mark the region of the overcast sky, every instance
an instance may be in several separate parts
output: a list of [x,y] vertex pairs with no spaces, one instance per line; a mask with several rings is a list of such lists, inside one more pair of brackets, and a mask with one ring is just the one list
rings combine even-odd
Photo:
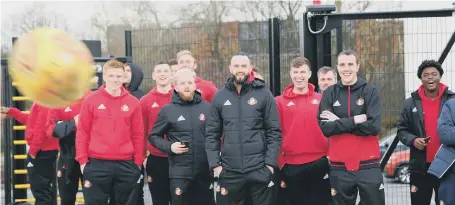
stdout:
[[[116,1],[62,1],[58,2],[44,1],[39,2],[45,2],[45,9],[50,14],[57,13],[63,16],[67,19],[68,27],[74,34],[79,35],[83,33],[90,36],[93,29],[89,18],[102,8],[107,8],[113,15],[109,15],[109,20],[113,23],[121,23],[120,15],[116,15],[114,14],[122,13],[124,8],[120,2]],[[33,1],[22,1],[1,0],[1,33],[2,38],[10,39],[11,37],[16,35],[13,28],[18,15],[19,15],[25,11],[33,5]],[[452,1],[448,0],[442,1],[420,0],[414,0],[410,1],[403,1],[401,10],[419,10],[428,9],[451,8]],[[170,22],[178,18],[174,9],[175,8],[189,3],[188,2],[182,1],[177,1],[169,0],[164,2],[155,0],[156,4],[155,3],[156,8],[162,10],[160,18]],[[374,0],[374,5],[368,10],[373,11],[380,11],[396,9],[398,8],[390,8],[397,0],[386,1]],[[237,12],[233,12],[228,16],[227,20],[245,20],[245,16]],[[323,0],[322,3],[329,3],[333,0]],[[311,4],[311,1],[306,1],[310,4]]]

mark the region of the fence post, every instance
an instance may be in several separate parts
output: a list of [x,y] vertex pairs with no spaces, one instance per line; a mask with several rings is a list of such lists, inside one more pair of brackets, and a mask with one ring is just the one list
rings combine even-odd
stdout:
[[132,34],[131,30],[125,30],[125,56],[130,57],[132,57]]
[[[12,174],[13,194],[13,200],[18,199],[27,199],[27,189],[16,189],[13,185],[20,184],[27,184],[27,175],[23,174]],[[13,123],[13,129],[11,137],[12,140],[25,140],[25,131],[14,130],[14,126],[22,125],[15,120],[14,119]],[[13,172],[17,169],[22,169],[20,170],[26,169],[26,160],[18,159],[14,159],[12,165]],[[13,146],[13,155],[27,155],[26,146]],[[15,101],[11,98],[12,102],[10,107],[14,107],[22,111],[26,108],[24,101]],[[10,77],[9,80],[9,85],[11,97],[20,96],[20,92],[13,86]],[[17,37],[12,37],[13,47]]]
[[310,83],[316,86],[316,90],[318,90],[317,75],[314,75],[318,72],[318,68],[315,62],[317,62],[317,56],[316,39],[315,35],[313,35],[310,31],[309,27],[313,27],[314,28],[316,24],[314,21],[310,21],[307,17],[308,13],[306,11],[303,15],[302,23],[301,26],[303,27],[301,36],[302,38],[301,40],[303,43],[302,47],[303,53],[300,53],[311,62],[311,68],[310,68],[313,74],[309,79],[309,83]]
[[[13,174],[13,185],[22,184],[27,184],[27,174]],[[27,189],[17,189],[13,187],[13,199],[27,199]],[[15,159],[13,163],[13,170],[22,170],[26,169],[26,159]],[[14,145],[13,154],[16,155],[27,155],[26,145],[20,146]],[[25,131],[13,130],[12,140],[25,140]],[[26,108],[25,102],[21,101],[13,101],[12,106],[22,111]],[[18,90],[12,86],[12,96],[21,96]],[[14,119],[12,127],[22,125],[15,120]]]
[[[2,135],[3,153],[3,168],[4,174],[3,172],[4,180],[4,204],[8,205],[13,203],[11,197],[12,193],[12,180],[11,182],[12,174],[12,167],[11,158],[12,160],[11,152],[13,144],[11,139],[12,133],[11,124],[9,120],[4,120],[3,123]],[[2,76],[2,106],[7,106],[11,105],[11,99],[12,97],[10,93],[11,87],[11,83],[9,79],[7,64],[7,60],[2,58],[1,62]]]
[[281,89],[280,66],[280,23],[278,18],[269,18],[269,65],[270,85],[270,89],[273,95],[277,96],[281,94]]
[[[303,18],[303,46],[304,55],[312,64],[311,69],[312,73],[317,73],[318,69],[323,66],[328,66],[332,67],[332,45],[331,30],[336,29],[337,33],[337,52],[340,52],[342,48],[342,19],[336,16],[328,18],[321,15],[329,15],[332,11],[329,7],[325,8],[324,6],[316,5],[307,6],[307,12],[304,13]],[[317,75],[312,75],[309,82],[316,86],[318,90],[318,82]]]
[[439,63],[442,64],[443,64],[443,63],[451,50],[453,45],[454,45],[455,41],[455,32],[453,32],[451,38],[450,37],[448,44],[447,42],[446,46],[443,51],[439,59],[438,60]]

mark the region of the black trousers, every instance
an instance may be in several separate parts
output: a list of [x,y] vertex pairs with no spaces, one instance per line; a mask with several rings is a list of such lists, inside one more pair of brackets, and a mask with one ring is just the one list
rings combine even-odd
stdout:
[[209,176],[202,178],[196,178],[192,180],[188,179],[180,179],[174,178],[170,179],[170,185],[171,197],[172,205],[212,205],[214,202],[214,197],[213,190],[209,189],[213,179]]
[[286,186],[281,192],[288,200],[291,205],[328,205],[332,201],[330,192],[329,167],[328,159],[324,157],[306,164],[296,165],[286,164],[281,170],[281,174]]
[[149,155],[147,158],[146,168],[147,178],[149,189],[152,199],[153,205],[168,205],[171,201],[170,187],[169,170],[169,163],[167,157],[160,157],[152,155]]
[[274,179],[274,175],[268,168],[264,166],[265,167],[246,173],[240,173],[229,171],[223,169],[219,177],[218,182],[219,190],[217,187],[217,205],[244,205],[246,201],[249,192],[251,199],[253,205],[275,205],[274,198],[275,200],[274,191],[276,190],[274,186],[280,186],[275,184]]
[[410,184],[411,200],[411,204],[414,205],[430,205],[433,193],[433,189],[435,193],[435,197],[434,199],[436,204],[439,204],[438,193],[440,184],[438,178],[431,174],[412,172],[410,175]]
[[332,199],[334,205],[355,205],[357,197],[357,193],[359,193],[361,200],[363,204],[374,205],[385,205],[385,195],[384,190],[383,177],[379,166],[366,169],[361,169],[357,171],[347,171],[344,169],[331,167],[330,175],[331,191]]
[[75,166],[69,166],[69,167],[65,164],[65,160],[63,158],[59,158],[58,163],[58,167],[57,176],[59,195],[61,199],[61,205],[74,205],[76,201],[76,196],[78,192],[79,188],[79,181],[82,180],[82,175],[79,163],[76,161],[73,162]]
[[[144,182],[143,178],[142,178],[139,184],[133,191],[128,201],[132,203],[133,201],[137,202],[138,205],[144,205],[144,192],[143,188],[144,186]],[[117,203],[115,199],[115,194],[114,190],[111,190],[111,194],[109,198],[109,205],[117,205]],[[141,167],[141,177],[145,176],[145,171],[144,167]]]
[[33,195],[36,200],[35,205],[52,205],[57,203],[56,195],[57,197],[56,190],[56,162],[58,153],[57,149],[52,151],[39,151],[34,159],[27,155],[27,173],[29,181],[31,187],[31,191]]
[[[281,173],[279,169],[274,169],[274,173],[273,180],[274,185],[272,188],[272,198],[271,205],[292,205],[289,201],[288,197],[285,193],[285,189],[283,189],[280,185],[282,178]],[[250,193],[245,193],[246,195],[244,205],[253,205],[253,203],[252,198]]]
[[113,161],[94,159],[89,159],[89,161],[86,165],[83,172],[84,179],[83,186],[85,205],[107,205],[111,194],[114,193],[116,205],[134,205],[138,204],[136,197],[131,197],[134,195],[133,191],[139,186],[142,179],[141,174],[141,170],[132,160],[124,161]]

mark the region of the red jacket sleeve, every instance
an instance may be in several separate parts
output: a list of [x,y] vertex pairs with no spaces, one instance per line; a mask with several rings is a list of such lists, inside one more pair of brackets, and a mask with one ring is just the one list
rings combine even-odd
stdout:
[[[283,113],[281,105],[281,98],[282,97],[278,96],[274,99],[276,99],[277,108],[280,119],[280,127],[282,131],[282,141],[284,141],[284,136],[285,138],[284,131],[285,133],[283,117]],[[284,165],[283,158],[281,154],[280,155],[279,153],[278,162],[278,167],[281,169]],[[280,153],[281,153],[281,150],[282,146],[280,149]]]
[[207,84],[207,98],[208,102],[212,102],[212,100],[214,96],[218,90],[216,86],[212,83],[214,82],[211,82]]
[[[19,122],[24,125],[26,125],[28,120],[29,114],[24,113],[16,108],[9,108],[9,110],[7,114],[8,116],[12,117]],[[31,109],[33,109],[33,105],[34,106],[33,104]]]
[[88,161],[88,151],[90,139],[91,127],[93,118],[93,114],[89,100],[85,100],[82,105],[81,107],[76,134],[75,146],[76,148],[76,155],[75,159],[82,165],[87,163]]
[[59,116],[59,109],[49,109],[47,118],[46,123],[45,129],[46,135],[47,137],[51,138],[53,137],[53,133],[55,128],[55,124],[54,121],[57,120],[61,119]]
[[135,148],[134,161],[138,166],[142,166],[142,164],[145,158],[145,149],[146,147],[144,142],[145,142],[144,128],[142,111],[141,106],[137,106],[133,113],[131,118],[132,132],[132,139],[133,147]]
[[47,138],[45,126],[46,126],[46,122],[49,109],[45,107],[37,105],[36,104],[32,112],[38,112],[38,116],[36,121],[34,122],[33,137],[30,144],[29,143],[29,147],[30,145],[29,154],[35,157],[40,148],[43,143]]

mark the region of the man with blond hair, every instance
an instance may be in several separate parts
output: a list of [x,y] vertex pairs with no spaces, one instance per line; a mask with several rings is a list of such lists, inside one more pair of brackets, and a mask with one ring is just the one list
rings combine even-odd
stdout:
[[[196,90],[201,93],[204,101],[206,101],[211,102],[215,94],[218,90],[214,84],[213,82],[205,80],[199,77],[196,77],[195,81],[196,85]],[[196,70],[197,66],[196,59],[192,53],[187,50],[183,50],[177,53],[177,60],[179,67],[179,69],[186,68],[193,69],[191,70]]]

